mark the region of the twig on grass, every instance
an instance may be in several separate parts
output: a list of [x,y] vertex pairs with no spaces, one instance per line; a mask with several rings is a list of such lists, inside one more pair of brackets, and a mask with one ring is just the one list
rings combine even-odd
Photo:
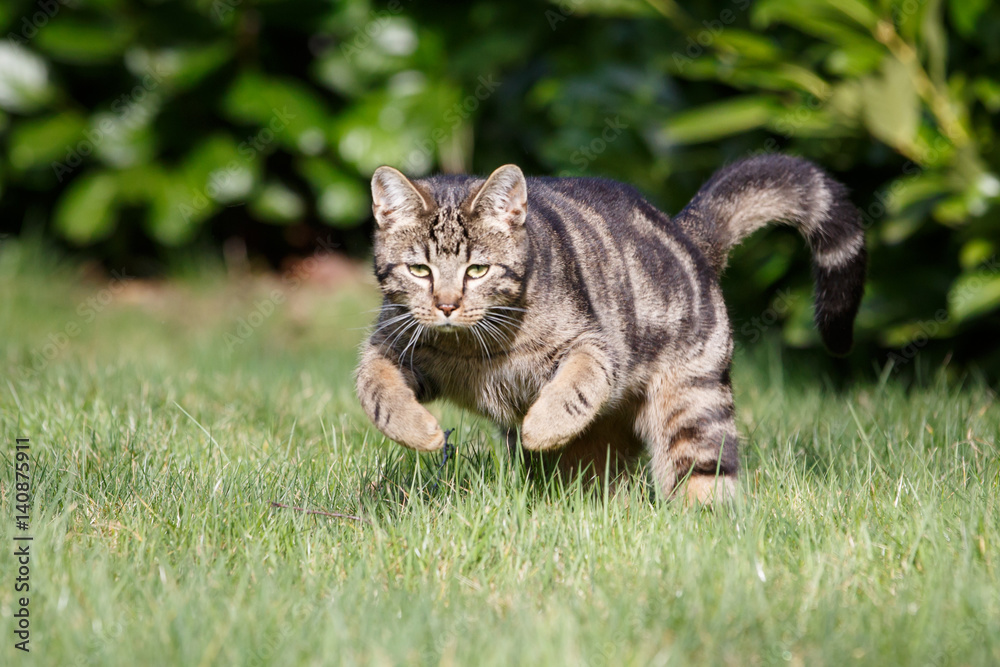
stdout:
[[444,431],[445,440],[443,448],[443,457],[438,465],[434,483],[431,487],[432,491],[436,492],[446,465],[452,454],[457,453],[457,445],[449,443],[449,438],[456,429],[452,428]]
[[270,504],[272,508],[289,509],[295,511],[334,518],[346,519],[365,523],[369,525],[373,525],[371,521],[359,516],[341,513],[337,513],[292,506],[280,503],[272,500]]

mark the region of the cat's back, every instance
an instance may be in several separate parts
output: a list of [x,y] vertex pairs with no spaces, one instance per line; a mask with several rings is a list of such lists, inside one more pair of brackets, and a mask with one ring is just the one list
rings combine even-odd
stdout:
[[716,274],[704,256],[670,217],[656,208],[634,187],[604,178],[528,178],[528,227],[538,265],[544,276],[544,289],[578,297],[606,333],[611,332],[633,351],[654,353],[672,332],[698,333],[690,318],[708,304],[716,285]]
[[609,179],[589,177],[534,177],[527,179],[529,208],[537,208],[540,204],[543,210],[537,211],[544,216],[547,208],[564,215],[572,216],[575,211],[587,211],[599,214],[607,225],[615,231],[621,231],[619,227],[631,225],[631,216],[637,211],[654,214],[659,224],[670,226],[669,217],[651,205],[634,186]]
[[648,270],[668,271],[677,264],[678,253],[690,272],[701,272],[703,268],[715,275],[702,259],[702,254],[681,229],[668,215],[655,207],[634,186],[609,179],[582,177],[537,177],[528,179],[528,224],[536,233],[553,234],[564,239],[578,235],[589,251],[598,251],[601,258],[610,259],[616,255],[634,256],[637,252],[645,258],[644,264]]

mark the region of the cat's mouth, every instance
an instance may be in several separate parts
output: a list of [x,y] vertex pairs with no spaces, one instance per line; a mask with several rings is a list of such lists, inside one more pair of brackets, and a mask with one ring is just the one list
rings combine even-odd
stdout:
[[483,309],[467,310],[461,306],[457,309],[450,312],[437,311],[430,313],[428,318],[426,312],[424,318],[417,318],[426,321],[421,322],[424,326],[445,331],[452,331],[472,328],[481,322],[487,314]]
[[483,319],[480,317],[472,319],[447,319],[434,321],[425,325],[437,329],[448,331],[472,328]]
[[427,330],[443,333],[467,333],[473,336],[477,333],[494,334],[496,338],[503,339],[518,329],[524,309],[515,307],[501,306],[455,311],[446,316],[442,313],[429,313],[421,308],[422,312],[413,312],[414,319]]

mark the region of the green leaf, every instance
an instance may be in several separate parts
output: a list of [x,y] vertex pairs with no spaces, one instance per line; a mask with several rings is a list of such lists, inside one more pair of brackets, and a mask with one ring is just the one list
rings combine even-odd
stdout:
[[860,124],[860,117],[863,112],[864,104],[864,92],[860,83],[856,80],[848,79],[834,86],[830,95],[827,99],[824,108],[830,115],[841,123],[853,127]]
[[299,195],[281,183],[272,182],[265,185],[248,205],[253,215],[259,219],[269,222],[284,224],[299,221],[305,209],[304,203]]
[[715,39],[716,45],[726,47],[739,54],[740,58],[764,62],[775,62],[781,60],[783,56],[781,49],[773,39],[748,31],[730,27],[721,31]]
[[51,20],[38,34],[35,41],[39,49],[56,60],[75,64],[88,65],[109,62],[121,57],[132,38],[132,30],[129,25],[115,20],[86,20],[77,15],[62,13]]
[[[931,78],[939,85],[944,84],[946,79],[946,65],[948,45],[948,39],[941,12],[941,0],[928,0],[924,5],[919,27],[919,34],[922,39]],[[915,37],[912,41],[916,41]]]
[[117,167],[127,167],[152,160],[156,150],[156,138],[150,127],[154,112],[148,105],[140,112],[133,108],[131,114],[127,116],[106,112],[97,113],[90,120],[89,136],[95,138],[94,145],[95,153],[105,164]]
[[120,205],[135,206],[142,206],[147,204],[152,198],[154,194],[161,186],[161,182],[165,175],[164,169],[155,163],[134,166],[116,171],[117,177],[117,187],[116,200]]
[[100,171],[83,175],[72,182],[57,204],[54,216],[54,225],[56,230],[69,241],[81,245],[90,244],[109,236],[115,227],[116,219],[115,199],[118,191],[115,175],[109,172]]
[[867,36],[848,40],[846,44],[842,44],[830,52],[826,60],[826,67],[831,73],[846,77],[858,77],[871,73],[879,67],[885,54],[885,47]]
[[295,81],[267,77],[260,73],[250,71],[240,76],[227,92],[223,104],[225,113],[234,120],[262,128],[254,138],[255,143],[268,144],[276,140],[292,151],[311,155],[320,152],[326,146],[329,114],[323,103],[312,90]]
[[[420,76],[413,72],[397,76],[397,85],[382,93],[370,95],[338,117],[334,125],[337,149],[342,160],[366,176],[383,164],[395,165],[409,175],[422,175],[431,169],[439,155],[461,137],[463,131],[473,123],[475,110],[481,106],[480,98],[471,94],[462,99],[459,92],[452,84],[444,82],[431,86]],[[484,98],[495,93],[495,81],[490,76],[487,83],[478,88]]]
[[993,266],[986,269],[963,275],[953,285],[948,295],[949,311],[952,317],[961,322],[991,311],[1000,307],[1000,263],[994,261]]
[[934,339],[946,338],[954,334],[956,324],[951,318],[942,318],[940,319],[934,318],[887,327],[879,337],[882,344],[888,347],[902,348],[916,341],[926,341],[927,338]]
[[989,8],[992,0],[953,0],[948,3],[949,14],[952,23],[963,37],[973,37],[978,27],[978,22],[985,10]]
[[35,119],[25,120],[14,126],[10,134],[9,153],[11,165],[17,170],[24,171],[35,168],[53,166],[54,162],[62,167],[55,169],[57,177],[62,180],[63,175],[73,170],[86,158],[82,153],[91,153],[94,147],[86,138],[84,134],[87,124],[84,118],[72,112],[65,112],[56,115]]
[[0,43],[0,107],[16,113],[31,113],[45,106],[53,96],[53,89],[49,82],[48,66],[45,61],[33,52],[7,39],[2,39]]
[[230,61],[233,55],[233,45],[226,43],[220,42],[201,47],[173,51],[169,54],[176,60],[176,64],[168,75],[173,86],[180,90],[188,89],[198,84],[206,77],[217,70],[224,64]]
[[167,182],[162,191],[155,193],[147,222],[148,229],[157,241],[168,246],[178,246],[191,239],[201,222],[209,218],[218,209],[210,201],[200,198],[192,198],[189,191],[176,182]]
[[246,201],[259,178],[260,166],[260,158],[252,142],[244,142],[238,145],[232,137],[224,133],[216,133],[208,138],[186,157],[181,168],[181,175],[192,190],[220,203],[226,204]]
[[138,46],[129,49],[124,58],[126,66],[135,78],[146,83],[151,88],[165,82],[173,91],[187,90],[202,82],[204,78],[216,71],[232,58],[234,45],[221,41],[205,45],[153,49],[147,46]]
[[797,2],[789,2],[785,0],[760,0],[753,5],[752,16],[753,24],[762,28],[777,23],[784,23],[834,44],[846,46],[865,36],[869,36],[878,19],[872,11],[862,3],[855,0],[848,0],[841,2],[822,0],[801,0]]
[[[734,69],[722,63],[712,74],[737,88],[764,91],[768,90],[779,91],[803,91],[820,98],[824,98],[830,93],[830,87],[823,79],[804,68],[786,64],[741,67]],[[680,72],[685,75],[698,73],[694,72]],[[724,75],[720,76],[724,70]]]
[[978,77],[974,82],[972,88],[976,96],[990,112],[995,113],[1000,112],[1000,81],[996,81],[986,77]]
[[900,213],[911,207],[932,202],[951,192],[952,188],[948,178],[942,173],[935,171],[927,171],[908,177],[897,179],[889,184],[885,189],[889,192],[887,199],[889,212],[896,214]]
[[351,227],[358,224],[369,216],[371,203],[367,187],[356,179],[337,170],[327,161],[317,158],[313,158],[300,163],[299,170],[310,184],[317,197],[317,210],[320,216],[325,222],[338,227]]
[[933,216],[935,220],[949,226],[959,226],[967,222],[972,213],[969,207],[969,198],[963,193],[959,193],[945,198],[934,206],[933,211]]
[[[565,16],[577,14],[592,14],[600,16],[620,17],[653,16],[657,15],[651,3],[640,0],[573,0],[569,2],[558,0],[549,0],[556,7],[550,11]],[[555,26],[561,25],[557,22]]]
[[881,70],[881,76],[870,76],[862,79],[865,103],[863,116],[865,124],[874,137],[893,147],[910,147],[914,143],[920,120],[921,106],[919,97],[913,83],[908,66],[888,55],[884,60]]
[[818,0],[815,4],[821,6],[826,6],[862,26],[870,31],[875,29],[879,17],[872,9],[869,3],[862,0]]
[[677,144],[688,144],[708,141],[740,133],[766,125],[779,107],[770,97],[760,96],[746,96],[704,106],[674,115],[665,125],[663,131],[665,137],[669,142]]
[[998,248],[997,241],[983,238],[975,238],[963,244],[960,252],[959,259],[961,266],[966,269],[973,269],[989,259],[995,257]]

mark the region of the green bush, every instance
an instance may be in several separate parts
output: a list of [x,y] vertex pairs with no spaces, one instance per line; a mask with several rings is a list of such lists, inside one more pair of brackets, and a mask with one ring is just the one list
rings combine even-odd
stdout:
[[[788,151],[816,160],[850,185],[868,225],[873,275],[859,325],[861,340],[896,352],[897,366],[936,341],[965,358],[1000,363],[994,342],[1000,330],[1000,183],[994,146],[1000,97],[1000,8],[984,0],[945,3],[935,0],[713,0],[688,11],[670,0],[568,0],[562,3],[481,1],[477,2],[210,0],[132,3],[121,0],[27,0],[0,5],[0,215],[5,233],[36,227],[51,238],[111,264],[128,264],[143,256],[168,258],[257,230],[257,250],[281,257],[322,234],[363,249],[369,216],[367,180],[375,166],[388,163],[416,176],[437,170],[485,172],[504,162],[517,162],[530,173],[607,176],[635,183],[667,211],[676,212],[716,167],[759,151]],[[726,281],[737,329],[750,339],[778,322],[787,343],[806,347],[818,341],[809,323],[808,257],[796,237],[780,230],[739,250]]]

